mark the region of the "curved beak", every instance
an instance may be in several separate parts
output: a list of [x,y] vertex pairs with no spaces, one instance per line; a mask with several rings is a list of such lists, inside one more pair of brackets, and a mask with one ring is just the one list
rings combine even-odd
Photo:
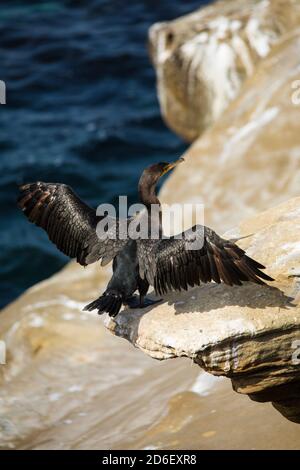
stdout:
[[179,164],[183,162],[184,162],[184,157],[183,159],[182,157],[177,160],[173,162],[166,165],[163,171],[162,175],[166,174],[168,172],[174,168]]

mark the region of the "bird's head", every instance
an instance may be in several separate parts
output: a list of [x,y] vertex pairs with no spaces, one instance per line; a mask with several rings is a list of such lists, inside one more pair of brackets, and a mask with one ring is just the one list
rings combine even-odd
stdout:
[[179,164],[185,160],[183,158],[179,158],[179,159],[175,161],[170,163],[164,162],[160,162],[152,165],[148,167],[144,170],[142,175],[141,178],[142,178],[146,176],[147,179],[152,181],[156,183],[161,177],[170,171],[174,168]]
[[143,172],[140,179],[139,184],[139,191],[142,202],[148,197],[151,198],[155,193],[155,188],[158,181],[161,177],[170,171],[174,168],[179,164],[185,160],[183,158],[179,158],[179,159],[175,161],[170,163],[164,162],[160,162],[152,165],[146,168]]

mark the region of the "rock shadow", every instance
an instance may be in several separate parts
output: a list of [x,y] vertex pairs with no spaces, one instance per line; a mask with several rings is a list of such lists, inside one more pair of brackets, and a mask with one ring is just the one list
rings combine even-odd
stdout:
[[[259,285],[251,283],[245,283],[241,286],[228,286],[224,284],[219,284],[211,283],[202,285],[198,287],[191,288],[187,291],[173,292],[163,296],[161,302],[143,309],[131,310],[126,310],[126,312],[134,312],[139,319],[146,313],[159,306],[168,303],[168,305],[173,306],[176,314],[181,314],[197,312],[204,313],[230,306],[246,307],[256,309],[262,309],[270,307],[277,307],[280,309],[287,309],[297,306],[295,299],[284,294],[279,288],[267,285]],[[155,300],[154,292],[148,296]]]

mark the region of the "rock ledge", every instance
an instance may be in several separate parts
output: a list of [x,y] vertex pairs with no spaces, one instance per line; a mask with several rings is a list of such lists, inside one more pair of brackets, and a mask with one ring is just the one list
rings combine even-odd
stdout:
[[245,284],[241,287],[230,287],[223,285],[210,284],[195,288],[183,293],[173,293],[165,297],[162,303],[145,310],[123,310],[116,319],[108,319],[105,324],[111,332],[126,339],[151,357],[161,360],[185,356],[190,358],[205,370],[215,375],[221,375],[231,378],[234,390],[247,394],[253,399],[259,401],[272,401],[275,407],[290,420],[300,423],[300,327],[300,198],[294,198],[264,213],[247,220],[236,229],[230,232],[230,237],[241,237],[251,235],[238,243],[249,254],[268,267],[267,272],[277,280],[270,286],[259,286],[252,284]]

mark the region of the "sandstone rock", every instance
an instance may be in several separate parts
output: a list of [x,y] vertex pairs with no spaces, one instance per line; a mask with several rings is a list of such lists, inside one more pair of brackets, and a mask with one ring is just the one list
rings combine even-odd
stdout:
[[232,287],[214,284],[204,285],[184,293],[173,293],[165,297],[162,303],[146,310],[132,311],[124,311],[115,319],[107,320],[107,326],[114,334],[124,337],[150,356],[157,359],[167,359],[177,357],[188,357],[212,374],[230,377],[235,391],[248,394],[254,399],[274,402],[275,406],[289,419],[300,423],[300,401],[298,397],[300,380],[300,198],[295,198],[277,207],[244,222],[230,234],[239,237],[249,236],[241,240],[239,244],[248,254],[267,266],[267,272],[277,280],[271,286],[260,286],[248,283],[240,287]]
[[248,80],[238,98],[231,104],[218,122],[193,144],[184,156],[186,163],[179,166],[162,188],[161,199],[169,204],[178,203],[197,202],[205,204],[205,223],[221,233],[238,224],[242,220],[299,194],[300,182],[300,140],[299,125],[300,99],[300,63],[298,51],[300,50],[300,29],[281,41],[269,56],[257,68],[255,75]]
[[284,419],[267,404],[258,405],[241,395],[233,395],[229,381],[204,372],[186,358],[160,362],[138,352],[128,342],[119,340],[105,330],[100,317],[95,314],[86,314],[81,311],[82,306],[96,295],[103,288],[109,274],[96,265],[85,269],[72,263],[63,271],[29,290],[0,314],[0,339],[7,342],[7,364],[0,367],[0,449],[187,449],[251,448],[262,449],[298,449],[300,429],[294,424]]
[[[198,367],[186,369],[184,361],[175,365],[161,364],[159,368],[150,358],[136,353],[126,342],[118,341],[106,331],[99,316],[95,313],[82,312],[83,306],[103,290],[110,270],[103,270],[97,264],[84,269],[72,262],[68,267],[50,279],[36,285],[0,313],[0,340],[6,343],[6,365],[0,365],[0,449],[79,449],[120,448],[125,438],[131,441],[160,417],[172,393],[176,395],[189,389],[199,373]],[[181,380],[176,380],[180,372]]]
[[[231,378],[235,389],[258,401],[272,401],[276,408],[291,420],[299,422],[299,378],[297,366],[291,362],[291,355],[298,352],[292,345],[299,335],[299,198],[240,223],[242,219],[299,194],[299,95],[296,88],[299,78],[299,32],[293,30],[298,19],[298,2],[227,0],[188,17],[151,29],[151,48],[158,38],[161,66],[157,66],[160,97],[166,117],[177,131],[191,140],[213,121],[238,91],[245,78],[250,77],[220,119],[186,154],[186,164],[181,166],[162,188],[161,197],[165,202],[197,202],[205,197],[205,222],[221,232],[239,223],[239,229],[230,232],[230,237],[251,236],[239,242],[250,254],[266,264],[271,275],[276,277],[275,289],[246,285],[241,288],[209,285],[178,295],[173,294],[153,310],[124,312],[108,327],[155,358],[186,356],[174,361],[156,362],[108,333],[97,315],[82,312],[82,307],[102,291],[110,271],[93,265],[84,270],[73,263],[56,276],[35,286],[0,313],[0,339],[5,341],[7,349],[6,365],[0,366],[0,448],[68,449],[159,448],[237,448],[298,449],[300,428],[284,419],[267,404],[253,403],[244,396],[232,393],[222,375]],[[220,82],[223,87],[217,90],[213,79],[209,97],[205,90],[209,83],[198,66],[198,60],[187,59],[193,66],[188,74],[180,64],[180,44],[195,47],[194,38],[208,41],[221,55],[236,43],[241,48],[232,61],[222,62],[219,78],[228,70],[230,78]],[[209,27],[208,36],[201,36],[202,15]],[[176,26],[176,34],[167,34],[169,25]],[[268,53],[267,59],[258,50],[263,46]],[[204,373],[193,361],[210,372]],[[154,62],[159,57],[153,48]],[[227,37],[229,24],[232,38]],[[187,91],[187,77],[191,78]]]
[[179,19],[153,25],[149,32],[150,50],[157,75],[158,94],[162,113],[169,126],[186,140],[191,141],[197,138],[201,133],[221,116],[228,105],[239,93],[246,78],[252,76],[259,61],[267,56],[279,39],[298,25],[300,17],[300,4],[294,0],[226,0],[217,2]]
[[[96,314],[82,313],[82,307],[102,290],[110,272],[94,265],[85,269],[73,263],[54,277],[35,286],[0,313],[0,339],[7,343],[7,364],[0,367],[0,448],[5,449],[107,449],[150,448],[167,449],[202,448],[216,449],[220,448],[297,449],[299,442],[299,428],[281,417],[266,404],[257,404],[240,395],[234,396],[226,380],[216,382],[213,375],[201,372],[198,366],[186,358],[160,362],[154,361],[107,332]],[[178,315],[173,315],[172,296],[168,299],[170,306],[162,305],[161,315],[157,316],[156,310],[146,313],[147,323],[159,321],[168,334],[168,342],[163,353],[166,357],[174,357],[174,323],[165,324],[170,314],[179,322],[183,339],[187,337],[185,328],[190,325],[189,314],[195,319],[195,313],[185,313],[185,307],[194,304],[197,298],[204,311],[208,301],[212,311],[199,313],[211,335],[214,319],[228,332],[229,327],[239,335],[242,327],[246,333],[253,325],[263,332],[264,313],[269,312],[267,325],[278,324],[278,315],[282,315],[287,329],[285,338],[291,335],[289,311],[277,305],[285,302],[283,296],[272,289],[266,293],[261,289],[261,298],[255,290],[253,296],[258,307],[251,311],[251,303],[246,309],[252,312],[245,322],[240,317],[240,296],[238,292],[228,291],[229,298],[223,293],[218,294],[219,301],[224,306],[236,299],[237,306],[227,306],[228,325],[218,313],[219,308],[207,294],[219,286],[202,286],[196,293],[179,294],[176,298]],[[268,220],[263,214],[241,225],[240,234],[248,234],[250,228],[258,233],[249,244],[261,260],[272,264],[274,260],[260,245],[260,237],[270,232],[264,227],[268,224],[281,227],[283,240],[286,228],[290,228],[289,245],[282,246],[282,255],[271,269],[271,273],[278,275],[278,285],[291,283],[291,289],[285,288],[288,294],[295,297],[297,277],[287,280],[284,267],[290,264],[292,275],[296,275],[293,258],[297,267],[297,242],[299,236],[297,200],[268,212]],[[295,397],[283,401],[280,387],[270,390],[266,376],[258,378],[259,368],[252,372],[257,384],[250,384],[250,356],[259,361],[250,341],[239,338],[239,368],[246,367],[239,376],[233,375],[236,384],[259,400],[271,400],[267,393],[277,394],[276,407],[292,420],[295,415]],[[287,382],[294,372],[285,360],[284,344],[288,344],[285,339],[277,344],[283,355],[270,370],[272,384],[282,381],[280,375],[284,367],[287,371]],[[232,366],[232,349],[227,341],[228,358],[224,358],[224,347],[215,353],[218,361],[227,363],[229,377]],[[127,326],[127,337],[134,332],[127,320],[142,317],[142,312],[135,312],[132,316],[121,314],[120,321]],[[158,346],[145,332],[154,354],[158,358],[162,342]],[[288,384],[283,396],[296,392],[297,388]],[[245,303],[253,301],[249,298],[251,286],[245,286]],[[274,358],[274,343],[270,340],[270,360]],[[298,311],[294,310],[296,329],[298,324]],[[254,391],[264,388],[260,396]],[[278,242],[279,229],[273,243]],[[241,241],[245,248],[248,238]],[[203,355],[209,367],[209,357]],[[276,342],[280,331],[275,330]],[[193,352],[197,352],[197,346],[194,342]],[[239,236],[238,230],[231,235]],[[219,366],[217,373],[223,373]],[[276,317],[271,314],[274,309]]]

